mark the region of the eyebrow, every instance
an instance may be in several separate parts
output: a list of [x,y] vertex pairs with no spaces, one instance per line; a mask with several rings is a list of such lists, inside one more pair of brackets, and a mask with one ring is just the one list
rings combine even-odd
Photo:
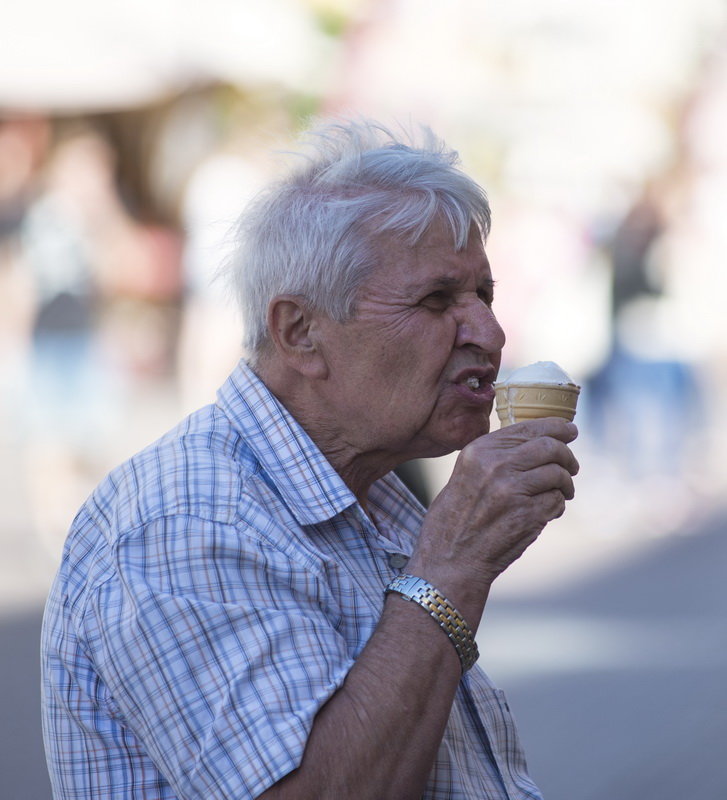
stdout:
[[442,275],[434,278],[426,283],[427,288],[432,287],[437,287],[448,288],[460,286],[460,281],[457,279],[446,275]]
[[[447,275],[442,275],[433,278],[422,284],[411,284],[407,287],[411,292],[424,291],[436,288],[458,288],[461,284],[460,280]],[[496,282],[493,278],[487,278],[478,283],[478,288],[485,288],[490,290],[494,290]]]

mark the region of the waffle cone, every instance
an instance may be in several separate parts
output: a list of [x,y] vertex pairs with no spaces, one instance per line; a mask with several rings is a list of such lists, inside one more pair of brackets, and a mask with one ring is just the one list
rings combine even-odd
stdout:
[[495,384],[497,413],[502,427],[525,420],[553,416],[559,417],[572,421],[574,417],[580,388],[574,384],[503,384]]

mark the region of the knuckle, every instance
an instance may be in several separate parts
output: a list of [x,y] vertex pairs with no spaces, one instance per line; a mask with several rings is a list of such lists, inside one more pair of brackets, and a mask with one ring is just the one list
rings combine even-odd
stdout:
[[550,496],[552,515],[552,519],[562,516],[566,507],[566,497],[560,490],[556,489],[550,493],[551,497]]
[[492,460],[488,457],[489,449],[481,438],[472,441],[461,450],[457,459],[457,466],[466,470],[474,469],[479,470],[486,469]]
[[564,484],[564,470],[558,463],[549,463],[544,468],[544,476],[548,484],[548,489],[559,488]]
[[550,452],[553,461],[555,461],[562,465],[570,465],[575,459],[568,446],[562,442],[556,439],[551,439]]

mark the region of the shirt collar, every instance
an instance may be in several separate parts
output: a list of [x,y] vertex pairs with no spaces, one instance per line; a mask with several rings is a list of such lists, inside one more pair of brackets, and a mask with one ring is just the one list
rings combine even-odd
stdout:
[[355,496],[301,426],[246,363],[242,359],[218,392],[217,404],[229,418],[234,428],[238,431],[284,499],[300,524],[315,524],[329,519],[357,502]]

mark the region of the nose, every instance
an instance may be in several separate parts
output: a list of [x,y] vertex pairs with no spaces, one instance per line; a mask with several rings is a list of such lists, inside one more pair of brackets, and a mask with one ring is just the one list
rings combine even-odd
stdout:
[[480,297],[476,295],[457,305],[457,329],[456,344],[459,348],[470,344],[488,353],[493,353],[501,351],[505,344],[506,336],[495,316],[492,308],[482,301]]

